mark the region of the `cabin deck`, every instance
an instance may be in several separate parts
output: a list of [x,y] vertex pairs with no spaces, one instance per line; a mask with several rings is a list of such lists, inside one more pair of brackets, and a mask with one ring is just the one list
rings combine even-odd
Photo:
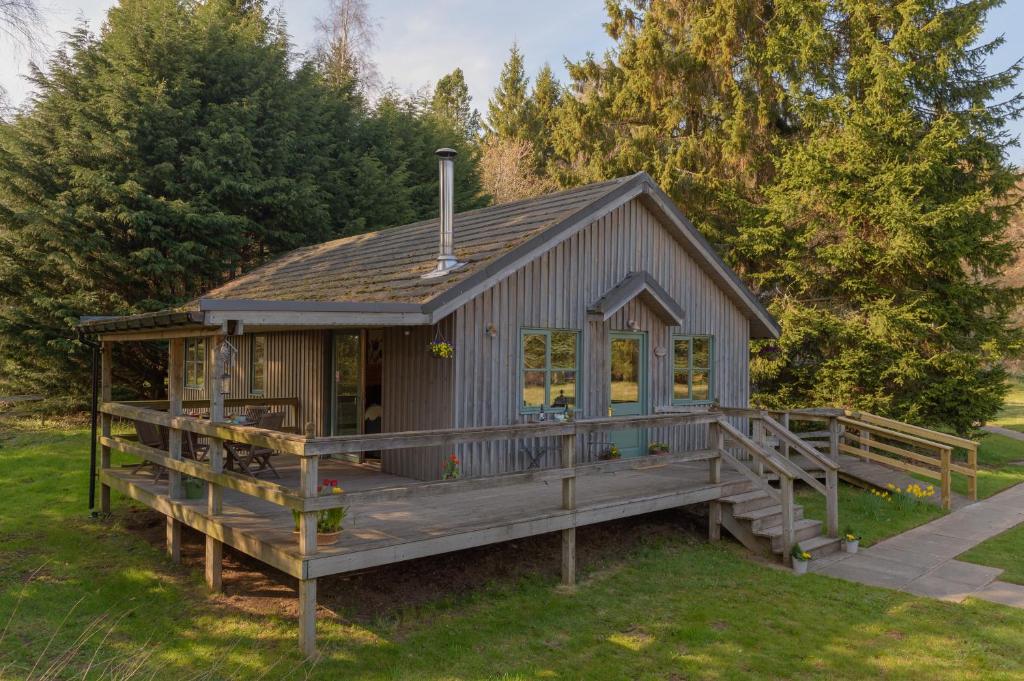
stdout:
[[[738,473],[722,470],[722,483],[708,483],[708,462],[693,462],[653,462],[648,466],[581,477],[577,481],[575,510],[562,509],[562,487],[558,480],[528,480],[496,488],[464,489],[443,494],[361,501],[351,505],[341,540],[333,547],[321,547],[314,556],[302,556],[290,509],[230,490],[224,490],[222,515],[208,516],[204,499],[169,499],[166,480],[155,481],[149,471],[135,473],[129,468],[104,469],[101,481],[114,489],[221,541],[299,578],[308,579],[580,526],[676,507],[705,503],[745,490],[750,484]],[[347,493],[411,485],[419,481],[380,472],[371,466],[327,459],[319,463],[320,478],[335,479]],[[298,486],[300,466],[282,461],[278,468],[283,486]]]

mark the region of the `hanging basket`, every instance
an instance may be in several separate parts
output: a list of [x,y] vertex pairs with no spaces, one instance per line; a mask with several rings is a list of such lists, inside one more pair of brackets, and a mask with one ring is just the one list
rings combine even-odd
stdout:
[[440,327],[436,325],[434,338],[429,345],[429,351],[435,357],[443,359],[449,359],[453,358],[455,349],[453,345],[446,340],[441,332]]

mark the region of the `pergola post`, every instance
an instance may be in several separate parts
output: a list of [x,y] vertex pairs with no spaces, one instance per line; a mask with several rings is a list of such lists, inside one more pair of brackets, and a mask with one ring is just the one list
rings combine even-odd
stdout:
[[[182,405],[184,389],[184,338],[173,338],[169,340],[168,369],[168,415],[179,417],[182,413]],[[170,516],[166,516],[166,542],[168,555],[173,562],[180,562],[181,532],[181,522]],[[171,427],[168,437],[169,458],[181,461],[182,457],[182,431]],[[183,496],[181,472],[168,470],[168,494],[171,499],[178,499]]]
[[[103,340],[101,347],[100,400],[101,404],[112,401],[112,342]],[[111,488],[105,484],[101,484],[101,490],[100,509],[103,514],[109,514],[111,510]],[[101,445],[100,454],[100,469],[105,470],[111,468],[111,450],[109,446]],[[101,435],[105,438],[111,437],[112,416],[103,412],[101,420]]]
[[[221,392],[220,380],[225,371],[224,358],[221,347],[224,342],[224,335],[211,336],[208,351],[206,378],[206,386],[209,403],[209,418],[211,423],[219,423],[224,421],[224,398]],[[205,544],[205,578],[208,588],[218,592],[222,586],[222,569],[223,545],[221,541],[207,534]],[[217,438],[210,438],[208,454],[210,468],[213,473],[223,473],[224,457],[224,442]],[[207,514],[211,516],[219,514],[223,511],[222,489],[217,484],[209,483],[207,487]]]

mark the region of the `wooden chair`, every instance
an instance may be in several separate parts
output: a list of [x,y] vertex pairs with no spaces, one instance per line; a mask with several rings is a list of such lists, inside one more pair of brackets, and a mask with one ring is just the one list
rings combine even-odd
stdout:
[[[258,474],[269,469],[277,478],[281,477],[272,464],[271,457],[277,453],[274,449],[236,443],[230,443],[229,448],[240,471],[254,477]],[[285,416],[285,412],[271,412],[261,417],[255,427],[270,430],[280,430]]]
[[[140,443],[153,448],[168,451],[168,434],[167,430],[149,422],[139,421],[134,421],[134,426]],[[167,474],[167,469],[151,461],[144,459],[133,468],[133,473],[139,473],[143,468],[153,467],[154,480],[158,480]]]
[[266,405],[249,405],[244,408],[243,413],[244,418],[248,424],[258,424],[260,419],[265,416],[270,412],[270,407]]

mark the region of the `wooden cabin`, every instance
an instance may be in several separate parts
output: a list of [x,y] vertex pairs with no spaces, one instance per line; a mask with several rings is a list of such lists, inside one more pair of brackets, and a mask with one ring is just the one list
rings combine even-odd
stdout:
[[[437,277],[439,240],[437,219],[346,238],[296,250],[203,295],[186,313],[172,312],[109,322],[106,328],[126,331],[140,324],[242,328],[244,333],[231,337],[228,398],[298,398],[294,427],[322,436],[504,425],[548,419],[649,414],[668,406],[747,406],[749,339],[777,337],[778,324],[648,175],[641,173],[542,197],[456,214],[453,226],[455,267]],[[556,449],[542,444],[510,452],[506,443],[460,446],[463,475],[482,476],[555,465]],[[657,441],[675,448],[694,448],[705,436],[696,428],[693,432],[623,431],[602,442],[581,444],[580,460],[597,459],[615,446],[622,456],[637,456]],[[382,452],[382,471],[423,480],[439,479],[449,449]],[[188,340],[185,358],[186,399],[204,399],[207,353],[203,336]],[[431,353],[432,341],[451,343],[455,353],[449,359]]]
[[[219,589],[224,543],[279,569],[298,580],[300,645],[314,652],[317,578],[547,532],[562,532],[562,582],[575,582],[575,527],[680,506],[706,507],[712,540],[723,526],[747,546],[786,558],[793,544],[825,550],[838,546],[837,473],[843,413],[770,414],[749,409],[748,341],[778,336],[778,324],[653,180],[642,173],[532,199],[456,214],[452,205],[452,151],[440,150],[440,218],[297,249],[210,292],[181,310],[84,321],[79,330],[100,340],[98,470],[101,512],[109,513],[114,490],[166,515],[168,555],[178,559],[183,525],[205,534],[207,584]],[[168,344],[168,400],[129,404],[112,400],[112,345],[124,341]],[[277,476],[258,477],[230,463],[237,447],[274,453]],[[230,422],[231,411],[258,404],[287,412],[281,429]],[[827,497],[827,523],[803,518],[793,494],[798,479]],[[346,507],[345,531],[323,546],[317,533],[319,513]],[[785,425],[790,417],[826,423],[823,443],[796,438]],[[150,468],[115,465],[113,450],[149,461]],[[115,419],[136,424],[138,440],[119,434]],[[453,453],[459,461],[459,473],[438,481]],[[326,497],[318,488],[325,476],[341,484]],[[185,488],[194,481],[206,486],[198,497]],[[206,456],[193,455],[204,439]]]

